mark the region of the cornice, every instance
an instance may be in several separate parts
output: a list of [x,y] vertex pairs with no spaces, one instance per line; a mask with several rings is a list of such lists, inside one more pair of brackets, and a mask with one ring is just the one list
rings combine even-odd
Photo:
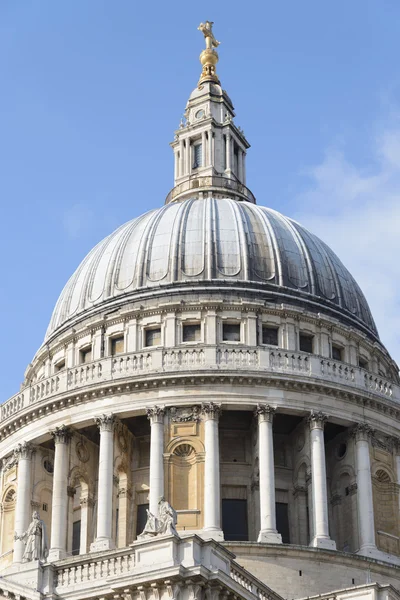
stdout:
[[[264,386],[269,388],[274,387],[278,390],[322,395],[339,399],[361,407],[370,409],[379,414],[383,414],[400,423],[400,406],[388,399],[384,399],[364,390],[350,390],[332,382],[300,379],[293,375],[289,374],[251,372],[246,374],[209,371],[187,373],[166,373],[129,377],[115,381],[101,382],[73,392],[66,392],[57,396],[52,396],[40,402],[30,405],[24,410],[10,417],[0,424],[0,442],[25,426],[49,414],[60,411],[60,420],[63,418],[61,411],[94,400],[110,396],[178,386],[231,385],[238,386]],[[177,403],[171,397],[171,402],[165,402],[165,407],[173,406]],[[384,435],[392,435],[386,431]],[[189,404],[193,403],[192,397]]]

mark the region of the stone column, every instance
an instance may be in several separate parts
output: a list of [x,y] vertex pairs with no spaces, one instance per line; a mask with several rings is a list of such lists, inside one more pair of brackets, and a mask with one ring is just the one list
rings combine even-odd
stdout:
[[242,155],[243,157],[243,152],[239,147],[238,150],[238,172],[237,176],[238,176],[240,182],[243,183],[243,162]]
[[179,143],[179,177],[182,177],[184,174],[184,143],[182,139],[181,139]]
[[69,442],[71,435],[70,429],[63,425],[51,432],[54,440],[55,448],[53,483],[52,508],[51,531],[51,540],[48,561],[53,562],[65,558],[67,549],[68,500],[67,486],[69,463]]
[[260,499],[260,530],[258,538],[258,542],[273,543],[282,543],[281,535],[276,530],[275,484],[274,464],[273,433],[272,425],[275,409],[267,405],[258,404],[254,414],[258,417],[259,461],[259,477]]
[[312,481],[312,475],[311,470],[308,470],[306,474],[307,501],[308,503],[308,534],[309,532],[308,539],[309,537],[308,543],[312,544],[311,543],[314,537],[314,529],[313,508],[313,504]]
[[310,432],[311,460],[312,478],[313,513],[314,533],[310,546],[328,549],[336,549],[336,544],[329,536],[328,512],[327,493],[326,470],[324,436],[324,424],[328,417],[320,412],[312,412],[309,418]]
[[151,408],[147,408],[147,416],[150,421],[151,428],[150,451],[150,477],[149,509],[152,514],[158,516],[158,505],[160,498],[164,496],[164,466],[163,462],[164,444],[164,408],[155,406]]
[[[23,535],[26,531],[31,521],[31,507],[32,487],[31,483],[32,479],[31,475],[33,446],[28,441],[18,445],[14,451],[14,458],[18,461],[17,490],[15,513],[15,537]],[[14,546],[13,563],[21,563],[24,552],[25,546],[23,540],[15,539]]]
[[89,540],[90,533],[92,529],[92,514],[94,503],[92,499],[88,496],[81,497],[80,501],[81,511],[81,520],[80,543],[80,549],[79,554],[86,554],[89,550],[90,545]]
[[98,477],[97,512],[97,535],[96,539],[91,545],[90,551],[93,552],[115,548],[115,544],[112,535],[113,484],[114,458],[114,436],[115,416],[112,414],[105,414],[95,418],[95,421],[99,428],[100,432],[99,468]]
[[231,137],[229,133],[227,133],[225,137],[226,145],[225,143],[226,149],[226,170],[232,171],[231,170],[231,143]]
[[204,424],[205,444],[204,492],[204,514],[203,537],[219,540],[223,540],[223,533],[221,529],[220,470],[219,441],[219,433],[218,428],[220,411],[220,407],[214,403],[202,404],[202,411]]
[[174,176],[175,182],[179,176],[179,163],[178,150],[179,149],[175,148],[174,153]]
[[373,494],[371,472],[369,441],[373,431],[371,427],[365,423],[361,423],[356,425],[352,432],[355,442],[356,466],[357,488],[357,501],[359,532],[359,553],[366,556],[376,554],[377,550],[376,546],[373,501]]
[[117,546],[120,548],[127,546],[130,540],[128,540],[128,526],[129,508],[132,503],[132,493],[130,489],[126,487],[122,488],[119,488],[118,493],[119,522],[118,527],[118,533]]
[[186,175],[189,175],[191,172],[192,161],[191,160],[191,145],[190,140],[188,137],[185,141],[186,161]]
[[244,152],[242,152],[242,175],[243,179],[242,182],[245,186],[246,184],[246,153]]

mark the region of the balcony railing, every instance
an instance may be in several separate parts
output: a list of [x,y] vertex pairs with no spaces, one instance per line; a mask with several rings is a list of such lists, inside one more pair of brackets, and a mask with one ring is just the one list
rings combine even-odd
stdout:
[[246,186],[235,180],[227,177],[219,176],[204,176],[202,177],[195,177],[189,180],[184,181],[173,188],[166,197],[165,204],[168,204],[176,200],[184,194],[191,191],[195,193],[202,191],[206,191],[215,190],[216,192],[227,191],[239,196],[243,199],[254,204],[256,203],[255,196]]
[[99,385],[103,382],[110,382],[149,375],[170,374],[174,372],[194,374],[203,371],[225,373],[250,372],[310,379],[334,383],[348,387],[358,392],[362,391],[400,402],[400,390],[399,386],[382,377],[356,366],[315,355],[276,348],[235,346],[231,347],[221,345],[186,348],[163,348],[109,357],[61,371],[47,378],[31,384],[5,402],[0,407],[0,422],[3,422],[31,406],[64,393],[76,391],[87,386]]

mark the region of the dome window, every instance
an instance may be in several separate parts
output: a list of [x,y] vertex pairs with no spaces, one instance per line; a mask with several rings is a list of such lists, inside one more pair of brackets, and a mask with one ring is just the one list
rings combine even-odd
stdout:
[[161,328],[155,328],[153,329],[149,329],[145,330],[145,346],[157,346],[161,345]]
[[202,166],[202,145],[201,143],[193,146],[193,169],[195,169]]
[[278,327],[268,326],[263,326],[262,329],[262,344],[269,345],[278,346]]
[[125,337],[121,336],[119,337],[111,338],[110,343],[110,351],[112,356],[116,356],[115,355],[124,353],[124,338]]
[[186,343],[189,342],[201,342],[201,327],[199,323],[195,324],[184,324],[182,328],[182,341]]
[[343,348],[337,345],[333,344],[332,345],[332,352],[331,352],[333,360],[343,361]]
[[301,333],[300,332],[299,339],[299,345],[300,351],[301,351],[309,353],[313,353],[313,346],[314,336],[309,334]]
[[65,369],[66,364],[64,359],[62,359],[55,364],[54,368],[55,372],[59,372]]
[[89,346],[80,350],[79,355],[80,360],[80,364],[85,364],[91,362],[92,358],[92,348],[93,347]]
[[240,324],[241,323],[223,323],[223,341],[234,342],[241,342]]

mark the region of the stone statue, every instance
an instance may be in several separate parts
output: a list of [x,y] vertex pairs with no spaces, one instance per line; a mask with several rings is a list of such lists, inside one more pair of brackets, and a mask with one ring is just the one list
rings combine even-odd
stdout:
[[26,532],[19,536],[15,535],[15,539],[24,540],[26,539],[26,545],[23,557],[23,562],[29,562],[35,560],[46,561],[48,554],[48,547],[45,523],[41,520],[38,512],[34,511],[32,515],[32,520]]
[[200,30],[203,34],[205,38],[206,45],[206,49],[210,49],[219,47],[220,42],[216,40],[212,31],[212,28],[213,22],[207,21],[204,23],[200,23],[198,30]]
[[158,518],[147,509],[147,521],[144,530],[138,537],[138,539],[145,539],[161,535],[174,535],[180,537],[176,529],[177,517],[177,513],[170,504],[166,501],[164,497],[161,497],[158,504]]

